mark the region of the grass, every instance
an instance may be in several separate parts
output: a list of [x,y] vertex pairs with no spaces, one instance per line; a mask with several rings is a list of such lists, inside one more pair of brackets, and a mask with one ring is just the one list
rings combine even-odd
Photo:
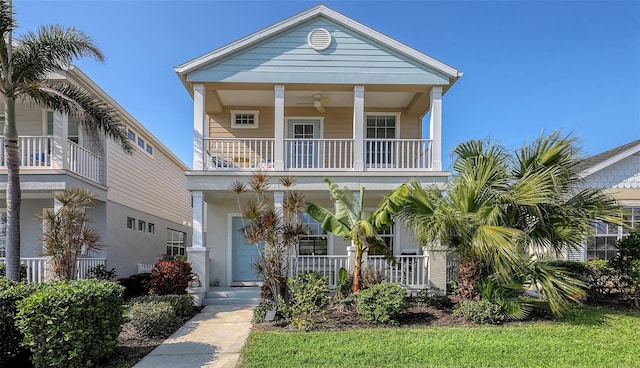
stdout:
[[399,367],[637,367],[639,363],[637,343],[640,339],[640,313],[619,312],[597,307],[581,307],[557,322],[545,322],[492,327],[373,328],[344,331],[290,332],[252,332],[242,352],[240,367]]

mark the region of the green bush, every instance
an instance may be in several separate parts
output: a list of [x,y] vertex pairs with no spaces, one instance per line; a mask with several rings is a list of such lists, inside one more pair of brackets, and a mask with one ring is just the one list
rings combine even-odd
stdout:
[[192,313],[194,308],[193,301],[193,296],[186,294],[181,295],[151,295],[138,297],[131,300],[130,304],[152,303],[165,302],[171,305],[174,310],[176,315],[181,316],[188,316]]
[[[28,266],[25,264],[20,263],[20,280],[23,281],[27,281]],[[6,275],[6,264],[4,263],[0,263],[0,278],[5,277]]]
[[441,308],[451,305],[451,302],[446,294],[443,290],[436,288],[427,287],[419,291],[416,297],[416,301],[417,301],[419,305],[426,306]]
[[408,306],[406,295],[406,291],[398,284],[383,281],[357,293],[356,298],[358,305],[358,312],[363,320],[381,323],[397,323],[397,318],[401,316],[406,310]]
[[111,282],[92,280],[78,280],[69,282],[56,282],[45,284],[35,292],[18,303],[18,312],[15,323],[24,335],[24,344],[33,351],[33,362],[36,367],[84,367],[93,365],[99,360],[108,356],[115,346],[123,323],[123,287]]
[[481,300],[479,301],[463,301],[454,309],[453,314],[455,316],[460,316],[471,322],[478,324],[502,324],[507,318],[499,305],[486,300]]
[[148,284],[150,294],[160,295],[173,294],[186,294],[186,290],[193,276],[190,263],[185,260],[176,258],[170,258],[165,257],[156,263],[152,270]]
[[625,286],[621,279],[620,274],[607,260],[591,260],[586,262],[564,261],[553,261],[548,263],[554,266],[559,267],[567,271],[573,276],[584,282],[586,285],[587,300],[595,300],[615,296],[621,293]]
[[106,265],[97,265],[89,268],[87,274],[88,278],[92,278],[100,280],[110,280],[116,277],[116,272],[115,268],[111,268],[111,270],[107,270]]
[[253,322],[256,323],[261,323],[265,322],[266,315],[268,311],[273,310],[276,306],[274,302],[270,300],[262,300],[258,306],[253,310]]
[[319,312],[329,302],[329,290],[326,277],[321,276],[317,273],[313,272],[307,272],[298,275],[296,278],[289,278],[288,282],[289,294],[289,303],[288,308],[293,328],[304,329],[312,328],[314,324],[313,320],[313,316]]
[[20,345],[24,337],[15,324],[15,316],[17,312],[17,303],[37,290],[41,284],[29,283],[16,283],[5,278],[0,278],[0,361],[10,359],[25,350]]
[[129,311],[129,316],[131,324],[141,333],[150,337],[155,337],[161,335],[174,321],[176,317],[175,311],[171,304],[167,302],[153,301],[155,302],[141,303],[133,304]]

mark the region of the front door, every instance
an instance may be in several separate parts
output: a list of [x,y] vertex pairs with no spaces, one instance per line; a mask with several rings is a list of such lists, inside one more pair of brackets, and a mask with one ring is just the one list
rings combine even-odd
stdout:
[[255,264],[258,260],[259,256],[256,245],[247,243],[244,236],[242,217],[232,217],[232,281],[235,282],[261,281],[261,277],[256,274]]
[[302,169],[311,168],[317,168],[318,160],[318,150],[319,142],[315,139],[320,138],[320,119],[290,119],[288,122],[288,138],[293,139],[288,142],[287,158],[290,168]]
[[365,144],[365,159],[367,167],[378,168],[384,168],[393,167],[394,159],[393,139],[396,139],[396,117],[392,115],[391,116],[383,115],[378,116],[372,115],[368,115],[366,121],[366,136],[367,140]]

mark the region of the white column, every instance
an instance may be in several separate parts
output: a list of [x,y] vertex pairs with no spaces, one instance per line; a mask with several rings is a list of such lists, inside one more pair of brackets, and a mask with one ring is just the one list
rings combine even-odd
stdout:
[[204,170],[204,155],[205,149],[204,145],[205,129],[205,89],[204,84],[194,84],[193,88],[194,110],[194,135],[193,166],[193,170]]
[[205,247],[203,235],[204,233],[204,216],[205,204],[202,191],[196,191],[192,193],[193,201],[193,220],[192,224],[193,228],[192,243],[192,247]]
[[364,86],[354,86],[354,104],[353,127],[353,134],[354,144],[353,148],[354,162],[354,171],[364,171],[364,92]]
[[442,158],[441,154],[442,146],[441,128],[442,122],[442,87],[432,87],[430,94],[430,104],[431,108],[430,123],[430,134],[431,144],[430,148],[432,161],[431,166],[434,171],[442,171]]
[[284,120],[284,99],[285,89],[284,85],[275,85],[274,90],[275,94],[274,109],[274,150],[274,169],[277,171],[284,171],[284,153],[285,149],[284,134],[285,125]]
[[69,169],[68,160],[68,115],[57,112],[53,112],[53,136],[51,164],[53,168],[62,168]]
[[198,275],[201,285],[198,287],[189,287],[188,292],[193,296],[195,305],[201,305],[204,296],[209,287],[210,281],[210,271],[209,252],[206,246],[204,236],[204,229],[206,225],[204,221],[204,212],[206,209],[206,205],[202,191],[197,191],[192,193],[193,199],[193,203],[192,242],[191,247],[186,248],[188,259],[192,266],[192,272]]

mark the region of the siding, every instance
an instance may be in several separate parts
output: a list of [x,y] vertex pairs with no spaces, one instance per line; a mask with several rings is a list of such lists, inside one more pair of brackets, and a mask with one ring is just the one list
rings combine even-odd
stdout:
[[154,156],[152,157],[136,147],[132,155],[125,154],[116,142],[109,140],[107,144],[107,171],[108,200],[143,212],[155,215],[180,224],[184,221],[190,223],[192,218],[191,201],[190,193],[186,189],[186,178],[183,170],[179,167],[158,149],[160,147],[154,147]]
[[586,178],[586,182],[585,186],[596,188],[634,189],[640,189],[640,154],[635,154],[620,161],[595,173]]
[[[309,21],[219,61],[211,65],[187,74],[187,80],[192,81],[307,83],[417,84],[433,84],[446,85],[450,83],[446,76],[397,53],[351,30],[332,22],[325,18],[321,17]],[[307,43],[307,33],[316,28],[326,28],[331,34],[334,40],[329,48],[322,51],[313,50]]]
[[[18,132],[19,136],[44,136],[43,131],[44,127],[43,122],[43,110],[39,107],[28,102],[22,102],[18,100],[16,103],[16,115]],[[4,103],[0,103],[0,114],[4,117]],[[4,102],[4,99],[0,99],[0,102]],[[0,135],[3,135],[3,131],[0,131]]]

